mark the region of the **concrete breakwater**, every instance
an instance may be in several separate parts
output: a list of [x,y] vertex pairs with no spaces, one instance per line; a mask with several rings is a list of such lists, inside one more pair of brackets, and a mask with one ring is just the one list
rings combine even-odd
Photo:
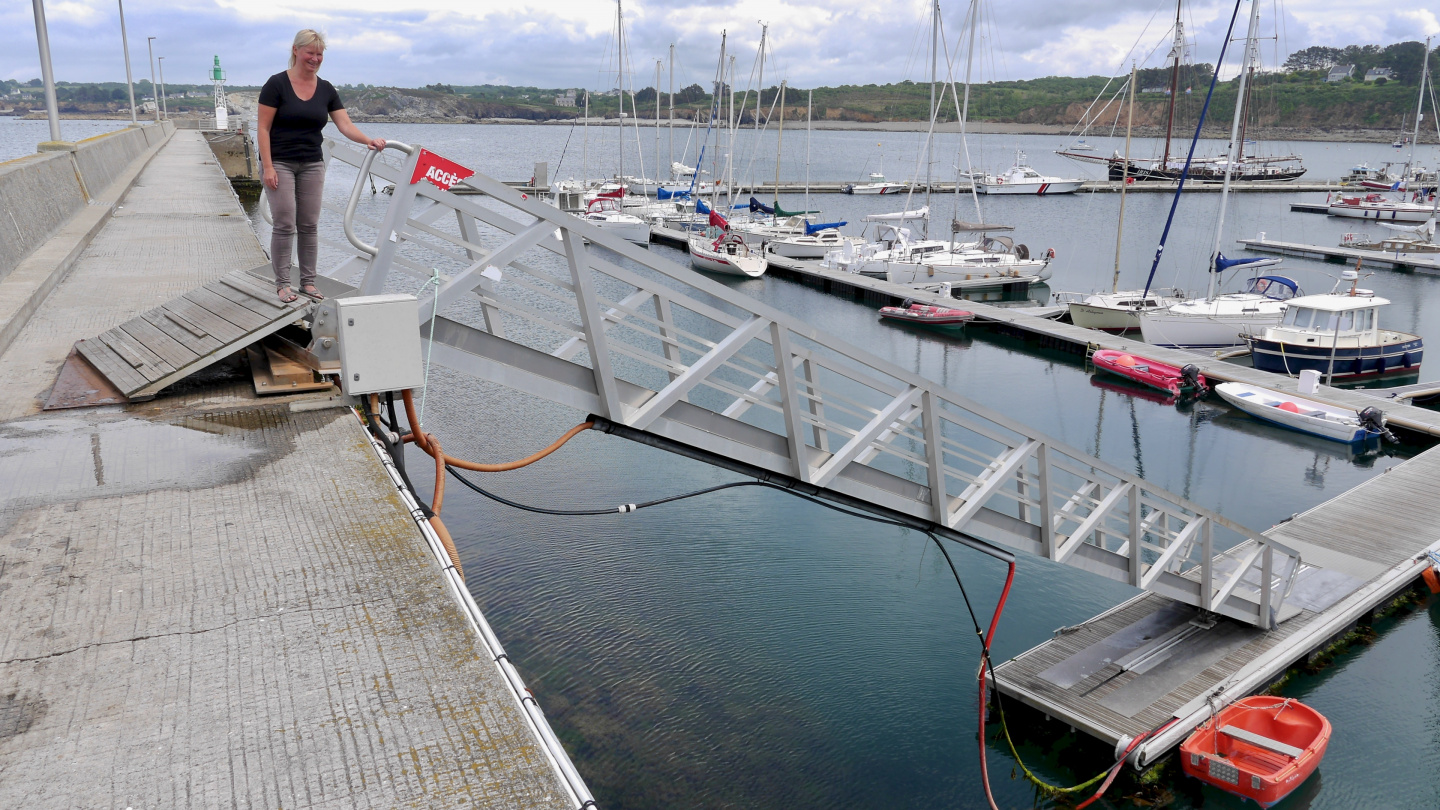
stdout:
[[169,121],[115,131],[74,143],[44,144],[50,149],[0,164],[0,265],[0,353],[7,348],[36,309],[64,277],[91,239],[111,216],[116,205],[154,154],[168,141],[175,129]]

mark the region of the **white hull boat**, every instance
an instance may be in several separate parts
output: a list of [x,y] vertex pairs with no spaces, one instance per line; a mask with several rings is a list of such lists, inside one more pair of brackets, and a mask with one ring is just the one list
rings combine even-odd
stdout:
[[861,238],[844,236],[836,229],[827,229],[811,235],[788,236],[774,238],[766,243],[766,252],[782,257],[798,259],[822,259],[829,251],[844,250],[848,244],[851,249],[863,243]]
[[768,266],[763,256],[752,250],[739,235],[712,228],[701,234],[691,234],[688,243],[692,266],[708,272],[751,278],[761,277]]
[[1434,215],[1435,208],[1432,202],[1407,202],[1385,199],[1376,193],[1365,197],[1355,197],[1334,199],[1328,204],[1327,213],[1333,216],[1378,220],[1384,222],[1405,222],[1424,223]]
[[871,173],[868,178],[868,182],[862,183],[848,184],[842,188],[842,193],[857,195],[871,195],[892,194],[903,191],[909,187],[905,184],[887,181],[881,173]]
[[1006,172],[996,175],[985,175],[975,181],[975,190],[982,194],[1047,195],[1073,193],[1082,186],[1084,180],[1077,178],[1062,178],[1041,175],[1029,166],[1024,165],[1024,153],[1017,153],[1016,163]]
[[608,198],[600,198],[591,202],[583,218],[588,223],[616,236],[637,244],[648,245],[650,241],[650,227],[643,219],[621,210],[618,201]]
[[1132,290],[1112,293],[1085,294],[1081,293],[1058,292],[1053,295],[1054,303],[1066,306],[1073,325],[1115,333],[1140,329],[1140,313],[1165,309],[1181,302],[1184,298],[1178,291],[1172,290],[1168,295],[1157,291]]
[[[1260,276],[1252,279],[1245,292],[1220,295],[1212,299],[1198,299],[1182,302],[1165,309],[1139,313],[1142,340],[1153,345],[1176,348],[1220,349],[1241,346],[1245,341],[1243,335],[1258,334],[1266,328],[1280,323],[1288,301],[1301,293],[1294,280],[1279,276]],[[1277,258],[1249,262],[1256,265],[1271,265],[1280,263]]]
[[1354,443],[1386,434],[1384,415],[1375,408],[1367,408],[1360,412],[1293,395],[1233,382],[1216,385],[1214,391],[1231,405],[1257,418],[1297,431],[1344,443]]

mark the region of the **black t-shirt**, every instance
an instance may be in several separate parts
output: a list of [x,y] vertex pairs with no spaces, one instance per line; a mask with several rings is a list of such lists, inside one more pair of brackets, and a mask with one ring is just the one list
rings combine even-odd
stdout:
[[309,100],[301,100],[296,94],[286,70],[269,78],[259,93],[258,104],[274,107],[276,111],[270,134],[271,161],[302,162],[316,162],[322,160],[323,127],[328,123],[330,112],[345,109],[337,91],[327,80],[317,78],[316,91]]

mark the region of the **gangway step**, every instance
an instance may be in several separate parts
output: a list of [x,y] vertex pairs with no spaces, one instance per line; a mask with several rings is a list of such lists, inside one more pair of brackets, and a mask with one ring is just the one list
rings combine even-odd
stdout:
[[297,300],[287,303],[279,301],[272,281],[270,264],[229,274],[76,345],[76,349],[112,386],[130,401],[150,400],[166,387],[265,338],[305,315],[316,301],[297,291]]

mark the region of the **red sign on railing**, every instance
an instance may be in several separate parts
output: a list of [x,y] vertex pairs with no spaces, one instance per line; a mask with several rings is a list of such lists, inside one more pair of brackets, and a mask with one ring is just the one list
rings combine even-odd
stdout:
[[424,179],[443,190],[449,190],[452,185],[474,175],[474,171],[443,157],[422,148],[410,183],[414,184]]

